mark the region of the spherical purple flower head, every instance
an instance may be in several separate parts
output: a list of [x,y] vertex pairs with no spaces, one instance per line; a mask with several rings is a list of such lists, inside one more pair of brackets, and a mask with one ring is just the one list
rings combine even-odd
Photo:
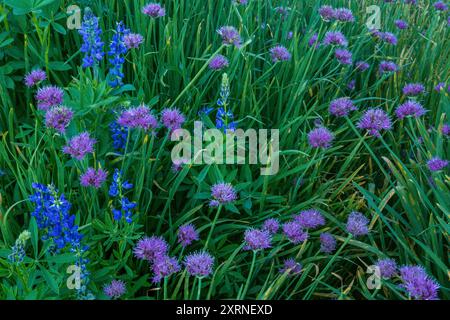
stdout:
[[143,36],[139,34],[129,33],[124,36],[124,43],[127,48],[128,49],[132,49],[137,48],[142,44],[144,40]]
[[358,236],[367,235],[369,231],[368,226],[369,221],[362,213],[354,211],[348,216],[346,227],[347,232],[348,232],[354,236]]
[[314,148],[329,148],[331,145],[331,143],[334,138],[334,136],[331,131],[324,127],[314,128],[309,134],[308,132],[308,141],[311,147]]
[[355,69],[361,72],[362,72],[368,69],[370,66],[367,62],[363,61],[359,61],[355,63]]
[[400,268],[400,276],[403,282],[402,286],[408,293],[412,298],[419,300],[439,300],[438,292],[440,285],[430,277],[422,267],[418,266],[404,266]]
[[230,203],[236,200],[237,198],[237,194],[235,188],[229,183],[217,183],[211,187],[211,195],[213,198],[210,203],[210,206],[217,206],[221,204],[225,204]]
[[337,21],[346,22],[354,22],[355,20],[351,10],[346,8],[339,8],[335,10],[334,17]]
[[324,5],[319,8],[319,13],[322,19],[326,21],[330,21],[334,19],[335,17],[335,9],[332,7],[328,5]]
[[384,73],[395,72],[398,70],[398,66],[393,62],[389,61],[381,61],[380,66],[379,64],[379,69],[380,73]]
[[333,235],[327,232],[325,232],[320,234],[320,241],[321,245],[320,247],[320,251],[326,253],[326,254],[330,254],[335,251],[336,247],[336,241]]
[[380,275],[384,278],[388,279],[394,276],[397,271],[397,263],[392,259],[386,258],[388,259],[381,259],[376,262],[376,266],[378,267],[380,271]]
[[348,42],[346,38],[341,32],[337,31],[329,31],[325,34],[323,42],[324,45],[329,45],[344,46],[344,47],[348,46]]
[[89,167],[86,171],[80,178],[80,182],[82,186],[87,187],[91,186],[97,189],[100,188],[104,181],[106,180],[107,176],[107,172],[101,169],[95,170],[96,169]]
[[45,124],[47,128],[51,128],[56,130],[62,134],[63,134],[70,123],[73,117],[73,112],[71,109],[64,106],[58,106],[50,109],[46,111],[45,118]]
[[333,115],[338,117],[342,117],[347,116],[352,111],[353,111],[357,110],[356,106],[354,106],[353,102],[350,98],[346,97],[342,97],[344,98],[339,98],[334,100],[330,103],[329,112]]
[[274,218],[270,218],[266,220],[265,220],[262,227],[262,230],[264,230],[270,233],[270,234],[274,234],[278,232],[280,226],[278,220]]
[[153,130],[158,126],[158,122],[155,116],[151,112],[150,108],[144,105],[140,105],[142,106],[132,108],[127,110],[123,111],[117,120],[118,124],[124,127],[133,128],[141,128],[145,130]]
[[441,159],[438,157],[433,157],[433,158],[427,161],[427,165],[430,171],[436,172],[434,171],[439,171],[447,167],[449,162],[446,160]]
[[318,39],[318,34],[316,33],[314,33],[311,37],[308,42],[309,47],[313,47],[314,45],[314,49],[315,47],[316,49],[319,44]]
[[245,246],[242,248],[245,250],[252,250],[254,251],[259,250],[266,249],[271,247],[271,236],[269,232],[264,230],[254,229],[248,229],[245,231],[244,238]]
[[282,20],[284,20],[288,17],[290,8],[288,7],[282,7],[280,6],[275,8],[275,12],[281,16]]
[[156,3],[152,3],[145,5],[142,9],[142,13],[153,18],[156,18],[165,16],[165,10],[160,4]]
[[178,242],[181,243],[183,247],[185,247],[189,245],[193,242],[199,240],[199,234],[197,230],[195,228],[193,224],[189,224],[181,226],[180,226],[178,230]]
[[44,87],[39,89],[37,92],[35,97],[38,103],[38,109],[43,110],[45,111],[54,106],[60,105],[62,102],[64,93],[62,89],[58,87],[54,86],[46,86]]
[[221,36],[223,44],[227,46],[233,45],[239,48],[241,45],[241,38],[236,28],[232,26],[223,26],[217,30],[217,33]]
[[369,29],[369,33],[371,36],[377,40],[381,39],[383,34],[380,30],[376,29]]
[[445,83],[443,82],[441,82],[437,84],[434,89],[435,89],[435,91],[439,92],[445,88]]
[[447,138],[450,134],[450,125],[448,124],[443,124],[441,131],[443,135],[447,136]]
[[116,299],[122,296],[126,291],[126,286],[124,282],[120,280],[112,280],[111,284],[105,285],[103,290],[105,295],[112,299]]
[[335,50],[335,56],[338,61],[342,64],[347,65],[351,65],[352,63],[352,53],[349,51],[345,49],[341,49],[339,48]]
[[209,68],[216,71],[219,70],[221,70],[229,66],[229,62],[227,58],[225,56],[218,54],[212,58],[209,64]]
[[385,42],[386,43],[393,45],[397,45],[398,41],[397,37],[392,33],[388,32],[383,32],[381,35],[381,40]]
[[39,69],[36,69],[25,75],[24,80],[25,85],[30,88],[31,87],[35,85],[36,85],[42,81],[44,81],[47,77],[46,78],[46,74],[43,70]]
[[317,210],[313,209],[308,209],[310,210],[304,210],[294,217],[294,221],[298,223],[302,228],[307,229],[314,229],[320,226],[326,225],[325,224],[325,219],[321,213]]
[[403,30],[407,29],[408,27],[408,23],[406,21],[399,19],[395,21],[395,24],[398,29]]
[[390,130],[392,127],[391,121],[389,117],[386,112],[377,108],[373,109],[373,108],[367,110],[363,115],[359,121],[357,127],[364,130],[367,130],[369,134],[376,137],[380,137],[380,130]]
[[427,112],[420,103],[417,102],[412,100],[410,100],[397,107],[397,108],[395,112],[398,118],[402,119],[408,116],[419,117],[423,115]]
[[302,271],[302,265],[299,263],[294,260],[296,259],[290,258],[285,260],[284,261],[283,268],[282,268],[278,271],[283,274],[286,273],[291,276],[298,274]]
[[270,52],[271,58],[274,63],[284,61],[288,61],[291,59],[291,55],[287,49],[283,46],[275,46],[269,50]]
[[158,283],[163,279],[175,273],[179,272],[181,268],[179,264],[177,259],[173,257],[163,256],[159,257],[158,256],[152,265],[152,270],[154,274],[154,276],[152,279],[153,283]]
[[191,254],[186,257],[184,262],[186,267],[187,272],[191,275],[201,278],[209,276],[213,271],[214,258],[207,252],[203,251],[204,252],[199,252]]
[[436,10],[443,11],[447,11],[448,9],[448,8],[447,4],[442,1],[438,1],[433,4],[433,6],[434,6]]
[[284,224],[283,223],[282,230],[283,228],[283,233],[292,243],[297,244],[301,243],[307,240],[308,238],[308,232],[302,229],[301,225],[295,221],[291,221]]
[[82,160],[86,154],[95,152],[93,147],[97,140],[91,138],[88,132],[84,132],[70,139],[67,145],[63,147],[63,151],[65,154],[69,154],[74,158],[78,160]]
[[185,119],[184,115],[176,108],[171,109],[167,108],[168,109],[164,109],[161,113],[161,119],[164,126],[171,131],[181,128],[182,124],[184,123]]
[[402,92],[403,90],[403,94],[407,96],[416,96],[425,92],[425,87],[420,83],[409,83],[404,86]]
[[166,256],[168,249],[168,245],[166,241],[162,237],[156,236],[149,237],[145,237],[139,240],[134,249],[134,254],[137,258],[142,260],[146,260],[152,263],[158,258]]

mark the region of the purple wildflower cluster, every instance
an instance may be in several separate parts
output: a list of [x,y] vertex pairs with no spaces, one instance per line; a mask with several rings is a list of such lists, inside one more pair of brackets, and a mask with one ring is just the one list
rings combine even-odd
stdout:
[[47,79],[46,72],[40,69],[36,69],[25,75],[24,80],[25,85],[30,88],[34,86]]
[[330,103],[329,110],[329,112],[333,115],[337,117],[341,117],[348,116],[348,114],[352,111],[358,110],[356,106],[354,106],[353,102],[350,98],[346,97],[342,97],[344,98],[339,98],[334,100]]
[[343,22],[353,22],[356,20],[355,19],[351,10],[346,8],[339,8],[335,9],[332,7],[328,5],[324,5],[319,8],[319,13],[322,18],[326,21],[334,21],[332,20]]
[[387,113],[380,109],[377,108],[373,109],[368,109],[363,115],[357,124],[358,128],[365,130],[371,135],[376,137],[380,137],[380,131],[385,130],[391,130],[392,126],[391,120]]
[[395,112],[398,118],[402,119],[409,116],[418,117],[423,116],[426,112],[426,111],[421,104],[415,101],[411,100],[409,100],[402,104],[397,108]]
[[438,300],[438,291],[440,287],[438,283],[429,276],[424,269],[420,266],[404,266],[400,268],[400,276],[403,283],[402,286],[406,291],[410,297],[419,300]]
[[106,180],[107,176],[107,172],[100,168],[101,169],[95,170],[96,169],[89,167],[86,171],[80,178],[80,182],[82,186],[87,187],[91,186],[97,189],[101,187],[101,186]]
[[291,59],[291,55],[287,49],[283,46],[276,46],[272,48],[271,47],[270,52],[272,60],[275,64],[275,62],[287,61]]
[[94,145],[97,141],[95,139],[91,138],[88,132],[84,132],[72,138],[68,141],[67,145],[63,147],[63,152],[70,155],[74,158],[78,160],[82,160],[87,154],[94,152]]
[[159,4],[157,3],[149,3],[142,8],[142,13],[152,18],[164,17],[166,13],[164,8]]
[[117,299],[119,298],[126,293],[126,286],[124,282],[120,280],[112,280],[110,284],[105,285],[103,289],[105,295],[112,299]]
[[50,109],[46,112],[45,117],[45,123],[46,127],[54,129],[60,133],[64,134],[66,129],[69,125],[73,117],[74,113],[70,108],[63,106],[58,106]]
[[37,101],[37,103],[38,109],[46,111],[53,107],[61,105],[63,100],[64,93],[62,89],[58,87],[54,86],[46,86],[39,89],[38,90],[35,97]]
[[333,133],[331,131],[324,127],[319,127],[312,130],[312,131],[308,133],[308,141],[309,145],[313,148],[329,148],[334,137]]
[[234,187],[229,183],[225,183],[221,182],[223,183],[218,183],[212,186],[211,189],[211,195],[213,199],[210,201],[209,205],[212,207],[216,207],[220,205],[226,204],[234,202],[238,198],[237,193]]
[[347,232],[348,232],[354,236],[361,236],[366,235],[370,232],[369,231],[368,225],[369,221],[362,213],[354,211],[355,212],[351,212],[349,216],[346,224],[346,228]]
[[253,228],[245,230],[244,241],[245,243],[244,250],[251,250],[255,251],[270,248],[271,246],[271,235],[268,231],[264,230],[254,229]]

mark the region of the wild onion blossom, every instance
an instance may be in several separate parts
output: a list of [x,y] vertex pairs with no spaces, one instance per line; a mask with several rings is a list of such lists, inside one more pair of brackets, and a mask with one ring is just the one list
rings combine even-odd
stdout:
[[318,42],[318,34],[316,33],[314,33],[311,37],[308,42],[309,47],[313,47],[314,45],[314,48],[318,48],[317,47],[319,43]]
[[184,115],[181,113],[179,109],[175,108],[167,108],[161,111],[161,120],[164,126],[171,131],[181,128],[182,124],[184,123],[185,119]]
[[142,13],[152,18],[156,18],[165,16],[165,9],[160,4],[156,3],[149,3],[142,8]]
[[309,145],[313,148],[329,148],[331,145],[331,143],[334,138],[334,136],[331,131],[324,127],[319,127],[312,130],[312,131],[308,133],[308,141]]
[[152,281],[154,283],[158,283],[165,278],[171,275],[180,271],[181,267],[176,258],[167,256],[164,255],[164,256],[156,258],[152,265],[152,270],[154,274]]
[[397,37],[392,33],[388,32],[382,32],[380,37],[383,42],[393,45],[397,45],[398,41]]
[[127,223],[132,223],[132,210],[138,205],[134,202],[131,202],[124,194],[126,190],[129,190],[134,186],[126,180],[123,179],[123,175],[121,171],[116,168],[113,177],[113,181],[110,186],[109,191],[109,195],[114,198],[116,198],[116,202],[118,203],[119,207],[112,206],[112,211],[114,220],[119,221],[124,217]]
[[300,224],[294,221],[293,221],[285,223],[282,227],[283,233],[286,237],[287,237],[289,241],[295,244],[298,244],[303,242],[307,240],[308,238],[308,232],[304,230]]
[[271,247],[271,236],[269,232],[264,230],[255,229],[251,228],[246,230],[244,236],[244,240],[245,246],[242,248],[245,250],[252,250],[254,251],[259,250],[266,249]]
[[26,86],[30,88],[31,87],[38,84],[43,81],[47,78],[45,71],[44,71],[40,69],[36,69],[34,70],[33,70],[24,77],[24,82]]
[[222,40],[222,43],[227,46],[233,45],[236,47],[240,47],[241,43],[241,38],[236,28],[232,26],[223,26],[217,30],[217,33],[221,36]]
[[60,133],[63,134],[70,123],[73,117],[73,112],[70,108],[63,106],[59,106],[48,109],[45,115],[45,124],[47,128],[51,128],[56,130]]
[[447,11],[448,9],[448,7],[446,3],[442,1],[438,1],[433,4],[433,5],[436,10],[441,11]]
[[334,17],[337,21],[344,22],[354,22],[355,20],[351,10],[346,8],[337,8],[334,13]]
[[291,276],[298,274],[302,271],[302,265],[299,263],[294,260],[296,259],[290,258],[285,260],[284,259],[283,267],[278,271],[282,274],[286,273]]
[[185,247],[191,244],[195,241],[199,240],[199,234],[197,230],[195,228],[193,224],[185,224],[187,225],[180,226],[178,230],[178,242],[184,247]]
[[443,135],[448,137],[450,134],[450,125],[448,124],[443,124],[441,131]]
[[404,86],[402,90],[403,94],[407,96],[416,96],[425,92],[425,87],[420,83],[409,83]]
[[233,202],[237,199],[237,194],[235,188],[229,183],[216,183],[218,184],[214,184],[211,188],[211,195],[213,199],[213,200],[210,201],[209,205],[213,207]]
[[320,242],[321,246],[320,247],[320,251],[325,253],[330,254],[335,251],[336,247],[336,241],[335,237],[331,234],[327,232],[325,232],[320,234]]
[[204,251],[200,252],[193,253],[187,256],[184,261],[185,266],[187,271],[189,275],[201,278],[211,275],[213,271],[214,259],[209,253]]
[[126,54],[128,50],[126,45],[124,41],[124,37],[130,33],[130,30],[126,28],[122,21],[117,23],[115,32],[112,38],[110,45],[110,49],[108,55],[110,56],[109,61],[112,66],[109,71],[109,83],[111,87],[118,87],[123,84],[122,80],[124,76],[122,69],[125,61],[124,55]]
[[278,232],[280,226],[278,220],[274,218],[270,218],[266,220],[265,220],[262,227],[262,230],[269,232],[270,234],[274,234]]
[[167,243],[162,237],[158,236],[153,236],[149,237],[145,237],[139,240],[135,246],[133,250],[134,254],[138,259],[145,260],[151,263],[155,262],[156,259],[161,258],[167,255],[168,249],[169,247]]
[[326,225],[325,224],[325,219],[321,213],[318,210],[314,209],[310,209],[302,211],[298,214],[299,215],[294,216],[294,221],[298,223],[302,228],[307,229],[314,229],[320,226]]
[[65,249],[73,253],[76,257],[75,265],[80,268],[80,278],[81,284],[80,289],[77,289],[77,293],[80,298],[84,298],[90,295],[86,289],[89,273],[86,266],[89,261],[84,256],[88,247],[82,244],[83,235],[79,232],[78,227],[75,223],[75,215],[70,214],[71,205],[66,199],[64,194],[59,194],[57,189],[52,185],[47,186],[37,183],[33,183],[32,186],[35,191],[35,193],[29,197],[34,206],[34,210],[31,214],[36,220],[37,225],[43,235],[41,237],[43,241],[51,241],[50,252],[54,253],[58,253]]
[[90,167],[86,170],[86,171],[80,178],[80,182],[82,186],[87,187],[91,186],[97,189],[101,187],[102,183],[103,184],[107,177],[107,172],[100,168],[101,169],[95,170],[94,168]]
[[352,111],[353,111],[357,110],[356,106],[354,106],[353,102],[350,98],[346,97],[342,97],[344,98],[339,98],[334,100],[330,103],[329,112],[333,115],[337,117],[341,117],[348,116],[348,114]]
[[326,21],[330,21],[334,19],[335,15],[335,9],[332,7],[328,5],[324,5],[319,8],[319,15]]
[[335,52],[335,56],[339,63],[346,65],[351,65],[352,63],[352,53],[349,51],[345,49],[343,49],[338,48]]
[[8,261],[14,264],[18,264],[22,263],[26,254],[25,249],[25,247],[27,240],[31,238],[31,233],[26,230],[22,232],[16,240],[14,245],[11,249],[11,253],[8,256]]
[[88,132],[84,132],[70,139],[66,146],[63,147],[63,152],[70,155],[74,158],[78,160],[82,160],[86,154],[94,152],[94,145],[97,141],[95,139],[91,138]]
[[412,100],[409,100],[402,104],[402,105],[398,106],[395,112],[398,118],[401,119],[406,118],[404,117],[412,116],[417,118],[423,115],[427,112],[420,103],[417,102]]
[[412,266],[408,265],[400,268],[400,276],[403,283],[401,287],[405,289],[409,296],[415,299],[420,300],[439,300],[438,291],[440,286],[435,280],[431,278],[421,266]]
[[341,32],[337,31],[329,31],[325,34],[323,42],[324,45],[329,45],[342,46],[346,47],[348,46],[348,42],[346,38]]
[[274,63],[284,61],[288,61],[291,59],[291,55],[287,49],[283,46],[275,46],[269,50],[270,52],[271,58]]
[[447,160],[444,160],[438,157],[433,157],[433,158],[427,161],[427,165],[430,171],[436,172],[434,171],[439,171],[447,167],[449,163]]
[[367,130],[369,134],[376,137],[380,137],[380,131],[385,130],[390,130],[392,127],[391,121],[389,117],[386,112],[385,113],[382,109],[374,108],[367,110],[363,115],[359,121],[357,127],[364,130]]
[[109,284],[104,286],[103,291],[105,295],[112,299],[116,299],[122,296],[126,291],[126,286],[124,282],[120,280],[111,280],[113,281]]
[[368,225],[369,221],[362,213],[354,211],[348,216],[346,227],[347,232],[348,232],[354,236],[358,236],[367,235],[369,232]]
[[403,30],[408,28],[408,23],[406,21],[399,19],[395,21],[395,24],[398,29]]
[[118,124],[124,127],[131,128],[140,128],[146,130],[152,130],[157,128],[158,122],[155,116],[151,112],[150,108],[144,105],[128,109],[122,112],[118,118],[117,121]]
[[84,53],[83,62],[82,66],[85,68],[97,66],[102,59],[104,55],[103,48],[104,44],[101,39],[102,30],[99,26],[99,18],[93,15],[92,10],[86,10],[81,27],[79,30],[80,35],[82,36],[83,42],[80,51]]
[[397,270],[397,264],[394,259],[387,258],[385,259],[381,259],[376,262],[376,266],[379,268],[381,277],[388,279],[392,277],[396,274]]
[[128,50],[137,48],[143,43],[144,39],[142,35],[133,33],[129,33],[124,36],[124,43],[126,47]]
[[64,93],[62,89],[58,87],[54,86],[46,86],[41,88],[40,88],[37,92],[35,96],[37,103],[38,109],[46,111],[52,107],[62,104]]
[[388,61],[381,61],[380,66],[379,64],[379,69],[380,73],[385,73],[394,72],[398,71],[398,67],[394,62]]
[[211,70],[215,70],[215,71],[224,69],[224,68],[228,67],[229,63],[228,59],[224,56],[220,54],[216,54],[211,60],[208,65]]

